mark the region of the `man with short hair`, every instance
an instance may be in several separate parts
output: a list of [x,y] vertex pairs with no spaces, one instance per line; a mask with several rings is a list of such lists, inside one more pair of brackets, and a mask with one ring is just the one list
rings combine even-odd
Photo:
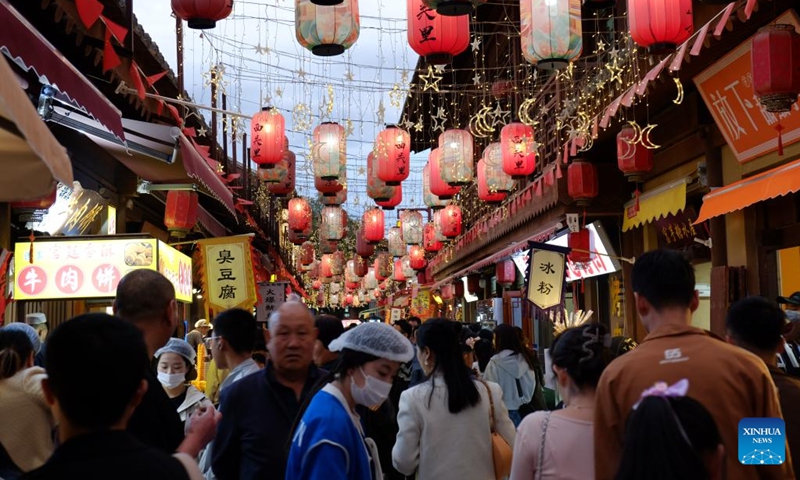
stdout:
[[256,322],[252,314],[242,309],[230,309],[219,314],[214,320],[214,334],[209,340],[209,348],[219,368],[231,370],[220,386],[221,396],[228,387],[246,376],[261,370],[252,357],[252,353],[255,342]]
[[323,371],[313,365],[312,354],[317,334],[313,316],[305,305],[297,301],[288,301],[269,317],[268,343],[269,360],[264,370],[246,377],[232,385],[222,395],[220,410],[223,416],[212,448],[212,460],[213,472],[219,480],[283,478],[285,473],[291,430],[302,404],[316,382],[323,377]]
[[[149,367],[146,347],[141,332],[132,325],[105,314],[96,313],[82,315],[63,323],[52,333],[46,364],[48,377],[41,382],[46,400],[51,406],[58,425],[59,446],[43,466],[26,474],[23,478],[29,480],[52,480],[113,478],[122,480],[131,479],[184,480],[200,473],[192,458],[182,454],[173,456],[140,442],[126,430],[126,425],[149,387],[145,377]],[[91,375],[87,375],[86,366],[91,365]]]
[[[208,441],[206,435],[215,429],[218,418],[212,409],[200,408],[190,418],[191,429],[184,439],[184,426],[174,406],[159,382],[152,368],[148,368],[145,377],[149,386],[128,424],[128,431],[144,443],[170,453],[177,451],[186,453],[195,458]],[[148,356],[151,360],[157,349],[165,345],[176,329],[178,321],[174,286],[168,279],[156,271],[144,269],[138,269],[130,272],[120,280],[113,305],[114,315],[132,324],[143,334]]]
[[767,366],[777,389],[786,427],[786,437],[792,453],[792,462],[795,468],[800,468],[800,409],[800,379],[791,376],[777,367],[777,353],[782,352],[784,341],[781,335],[787,322],[783,311],[774,303],[762,297],[754,296],[740,300],[730,307],[726,320],[728,342],[738,346],[758,356]]
[[194,323],[194,329],[187,334],[186,340],[196,352],[199,345],[203,343],[212,327],[210,322],[205,319],[201,319]]
[[[649,335],[636,349],[616,359],[605,370],[597,387],[594,422],[595,474],[597,480],[612,480],[616,475],[621,457],[626,422],[634,404],[639,400],[643,391],[658,382],[673,384],[683,379],[689,379],[688,396],[700,402],[709,410],[719,428],[724,446],[728,480],[794,479],[790,457],[783,465],[742,465],[738,458],[738,423],[744,417],[782,417],[775,387],[765,363],[755,356],[726,343],[703,330],[690,326],[692,315],[699,305],[693,266],[677,251],[660,250],[648,252],[637,258],[632,270],[632,285],[636,311]],[[721,472],[710,472],[713,479]]]

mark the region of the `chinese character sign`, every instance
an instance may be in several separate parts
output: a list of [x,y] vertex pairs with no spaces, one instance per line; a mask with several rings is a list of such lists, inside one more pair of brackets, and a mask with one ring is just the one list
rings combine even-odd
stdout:
[[545,250],[533,248],[530,255],[530,266],[527,281],[528,299],[537,307],[543,310],[552,308],[562,303],[565,272],[565,255],[556,251]]
[[252,267],[249,237],[222,237],[211,239],[205,239],[198,242],[202,248],[204,264],[206,293],[205,298],[209,307],[214,310],[226,310],[232,308],[251,308],[255,303],[255,288]]
[[430,289],[420,289],[417,294],[412,296],[410,307],[410,311],[411,315],[426,319],[433,317],[435,314],[436,307],[435,302],[432,301]]
[[277,310],[286,300],[286,290],[287,284],[284,282],[276,282],[274,283],[259,283],[258,286],[260,299],[260,303],[257,305],[256,316],[258,322],[267,322],[271,313]]

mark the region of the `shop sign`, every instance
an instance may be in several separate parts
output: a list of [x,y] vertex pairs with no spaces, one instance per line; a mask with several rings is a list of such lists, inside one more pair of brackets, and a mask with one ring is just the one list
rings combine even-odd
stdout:
[[200,245],[204,260],[206,300],[209,307],[214,310],[219,311],[235,308],[252,308],[255,303],[255,289],[250,247],[249,237],[242,236],[238,237],[224,237],[200,240],[196,243]]
[[426,289],[420,289],[416,295],[413,295],[410,307],[410,312],[412,316],[416,316],[422,318],[429,318],[433,316],[435,312],[435,307],[430,290]]
[[282,304],[286,302],[286,293],[287,283],[283,282],[267,282],[258,284],[260,301],[257,306],[256,311],[256,317],[258,322],[267,322],[271,314],[279,308]]
[[[614,251],[604,231],[598,222],[594,222],[584,227],[590,231],[591,239],[590,244],[594,246],[595,254],[590,262],[582,263],[578,263],[567,260],[566,278],[567,282],[603,275],[609,274],[617,271],[621,269],[619,262],[613,257]],[[545,243],[545,244],[568,248],[568,238],[566,234]]]
[[702,240],[706,240],[708,236],[703,227],[694,225],[697,215],[692,207],[687,207],[686,209],[674,215],[669,215],[663,218],[658,219],[654,223],[660,242],[667,247],[675,249],[679,248],[692,247],[695,243],[695,238]]
[[527,284],[528,300],[543,311],[562,304],[565,272],[565,254],[558,251],[546,250],[534,247],[531,251],[530,271]]
[[73,236],[94,234],[98,233],[101,226],[99,220],[106,207],[106,200],[98,192],[82,188],[76,180],[71,187],[64,184],[58,184],[56,202],[50,207],[40,222],[29,224],[30,229],[49,233],[51,235]]
[[[778,149],[778,133],[779,123],[782,128],[782,140],[785,146],[797,142],[800,137],[800,106],[796,101],[790,112],[778,114],[768,112],[760,103],[753,89],[751,66],[751,37],[700,74],[694,77],[694,81],[715,121],[739,162],[743,163]],[[778,18],[775,23],[792,24],[796,29],[800,29],[800,23],[794,14],[788,12]]]
[[191,303],[193,300],[192,296],[193,292],[192,275],[192,262],[191,258],[165,243],[159,240],[158,243],[158,271],[168,279],[175,286],[176,299],[182,302]]

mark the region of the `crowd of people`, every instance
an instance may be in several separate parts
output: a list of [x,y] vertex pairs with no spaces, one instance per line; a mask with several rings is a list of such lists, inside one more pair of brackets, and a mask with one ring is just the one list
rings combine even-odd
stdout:
[[[800,448],[800,380],[781,366],[788,315],[777,304],[761,297],[745,298],[728,310],[726,340],[690,325],[698,302],[692,265],[676,251],[653,251],[639,257],[631,270],[636,310],[648,334],[641,344],[625,338],[613,338],[600,323],[586,323],[563,330],[555,338],[544,361],[520,329],[502,323],[492,330],[439,318],[408,318],[394,323],[368,322],[345,330],[337,317],[315,314],[297,299],[289,299],[260,327],[251,313],[237,308],[195,323],[186,340],[174,337],[178,323],[172,283],[155,271],[135,269],[120,281],[111,314],[85,314],[61,323],[52,333],[42,332],[40,315],[0,328],[0,479],[336,479],[369,480],[389,479],[528,480],[548,479],[653,480],[792,479]],[[788,443],[782,464],[743,465],[737,453],[739,420],[754,417],[779,417],[785,420]],[[211,360],[205,392],[194,385],[199,346]],[[551,374],[557,395],[546,385]],[[44,350],[41,367],[35,359]]]

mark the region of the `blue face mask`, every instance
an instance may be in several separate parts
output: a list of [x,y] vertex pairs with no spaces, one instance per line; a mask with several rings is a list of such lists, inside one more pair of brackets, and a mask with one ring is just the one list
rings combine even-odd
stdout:
[[785,313],[786,317],[789,322],[796,322],[800,321],[800,311],[796,310],[786,310]]

